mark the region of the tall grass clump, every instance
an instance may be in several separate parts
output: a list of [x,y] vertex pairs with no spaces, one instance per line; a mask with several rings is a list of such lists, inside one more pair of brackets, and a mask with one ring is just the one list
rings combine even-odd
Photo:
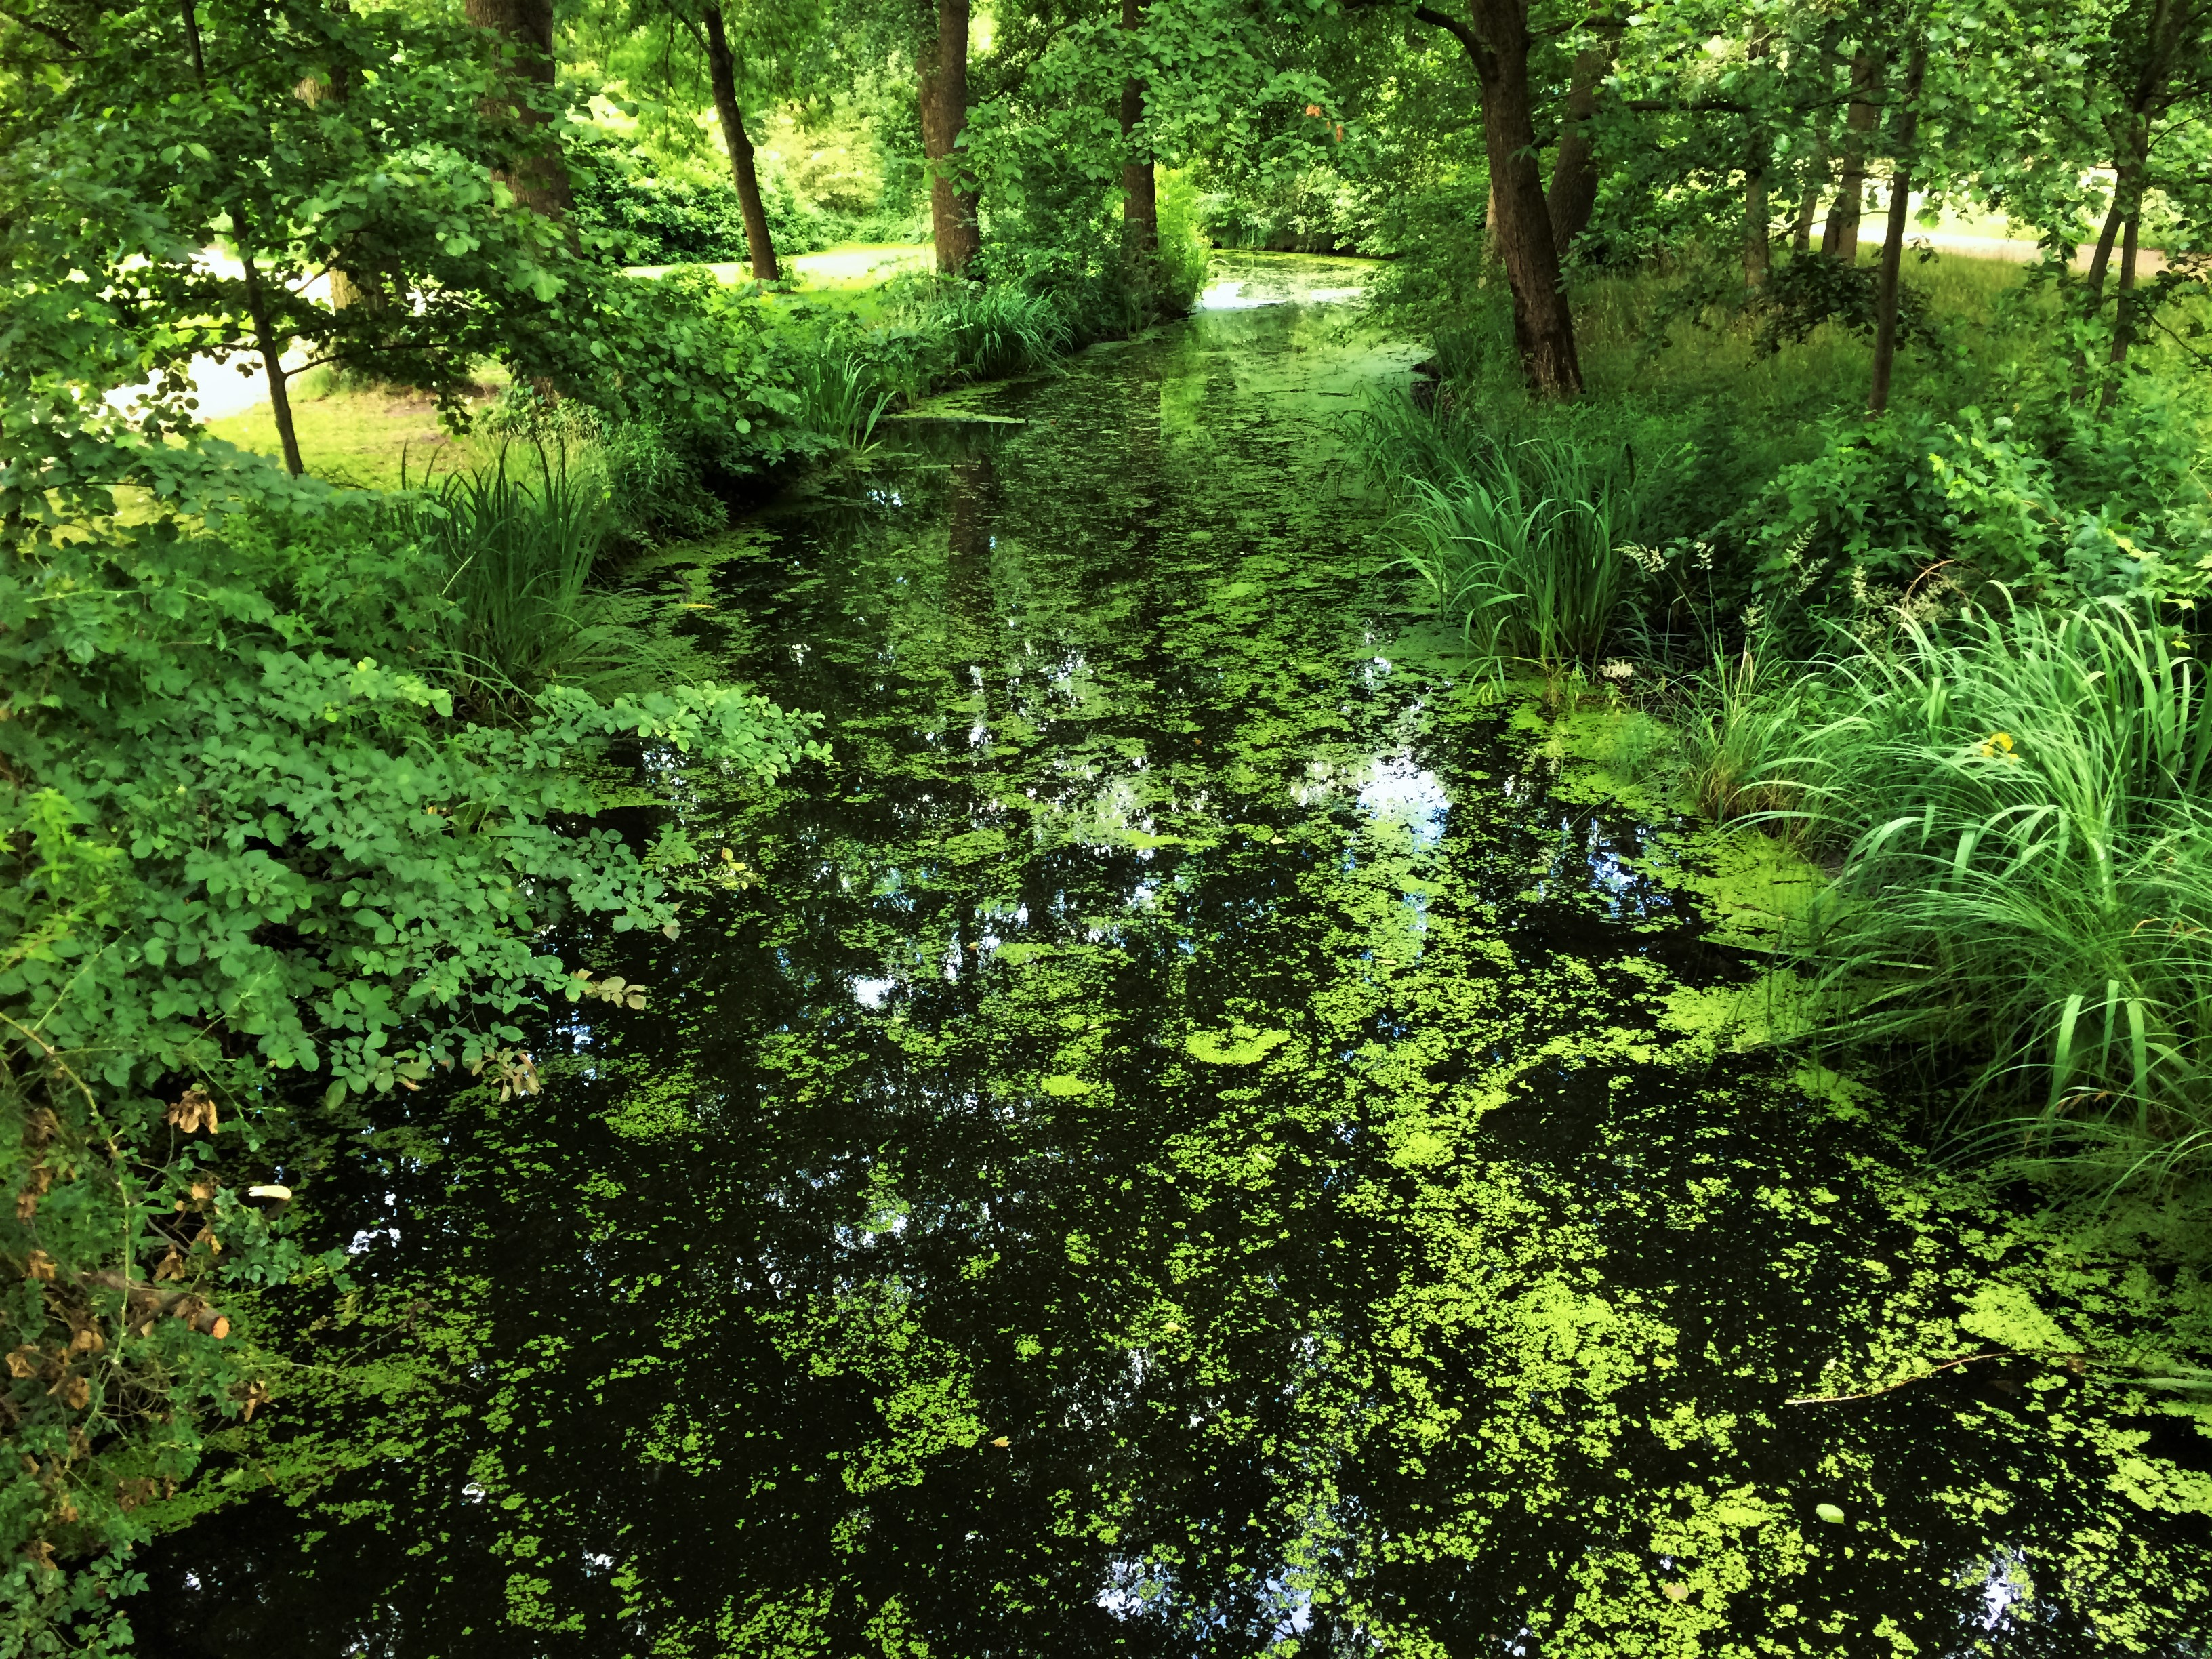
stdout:
[[2057,611],[1978,611],[1938,632],[1908,623],[1895,643],[1852,649],[1815,678],[1830,716],[1805,731],[1799,757],[1807,812],[1844,849],[1841,872],[1812,910],[1801,941],[1838,1036],[1929,1048],[1968,1066],[1966,1101],[2013,1131],[2036,1158],[2112,1182],[2199,1169],[2212,1149],[2212,811],[2200,799],[2212,747],[2202,674],[2139,606],[2115,599]]
[[847,449],[861,452],[869,447],[879,422],[899,394],[896,384],[889,384],[878,364],[862,350],[836,351],[823,349],[801,355],[795,359],[793,379],[798,404],[798,421],[808,430]]
[[565,451],[539,449],[535,478],[510,471],[507,450],[489,467],[453,474],[414,497],[410,526],[443,567],[453,611],[447,644],[452,678],[472,700],[487,704],[520,701],[557,683],[605,693],[653,674],[655,659],[634,633],[609,619],[607,596],[591,586],[594,567],[612,522],[603,482],[569,465]]
[[1633,447],[1603,436],[1566,430],[1508,438],[1408,410],[1376,411],[1366,434],[1370,453],[1393,455],[1401,471],[1393,524],[1405,566],[1447,618],[1460,624],[1472,650],[1488,659],[1552,665],[1594,659],[1603,649],[1638,573],[1632,551],[1642,530],[1642,495]]
[[1808,826],[1802,807],[1803,790],[1796,777],[1809,703],[1795,667],[1777,668],[1787,660],[1759,642],[1747,642],[1735,656],[1716,650],[1711,670],[1692,680],[1679,717],[1686,762],[1686,786],[1698,813],[1721,824],[1753,818],[1783,840],[1802,841]]
[[927,279],[912,288],[896,309],[900,319],[932,331],[939,337],[950,358],[952,373],[980,379],[997,378],[1043,367],[1067,353],[1075,344],[1075,328],[1066,309],[1052,294],[1030,290],[1011,283],[985,284],[953,280]]

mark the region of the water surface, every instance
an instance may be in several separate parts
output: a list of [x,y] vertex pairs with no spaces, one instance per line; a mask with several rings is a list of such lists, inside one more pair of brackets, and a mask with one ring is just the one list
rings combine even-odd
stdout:
[[276,1401],[149,1559],[141,1641],[157,1655],[435,1656],[1614,1655],[2203,1654],[2212,1488],[2198,1418],[2057,1361],[1978,1364],[1857,1401],[1792,1407],[1793,1395],[1854,1393],[1981,1346],[2070,1348],[2159,1330],[2205,1294],[2191,1273],[2090,1253],[2014,1220],[1884,1135],[1878,1101],[1749,1048],[1762,997],[1741,930],[1716,935],[1711,856],[1687,827],[1564,755],[1605,752],[1605,716],[1508,718],[1427,639],[1344,450],[1345,418],[1414,357],[1363,329],[1346,261],[1238,258],[1199,318],[899,424],[872,463],[716,544],[665,556],[646,580],[652,611],[782,702],[824,711],[838,760],[771,793],[644,757],[634,829],[680,822],[701,859],[678,940],[567,939],[580,959],[649,987],[647,1011],[574,1012],[548,1027],[545,1096],[406,1100],[301,1184],[319,1234],[351,1244],[355,1288],[290,1293],[263,1311]]

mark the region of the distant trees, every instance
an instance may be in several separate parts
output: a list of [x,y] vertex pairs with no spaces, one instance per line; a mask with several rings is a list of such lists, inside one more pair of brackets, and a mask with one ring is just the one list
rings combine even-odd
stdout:
[[[2061,289],[2083,396],[2112,382],[2130,346],[2180,292],[2202,292],[2212,232],[2212,170],[2205,167],[2212,90],[2212,0],[1847,0],[1842,5],[1784,0],[1340,0],[1347,49],[1328,65],[1338,100],[1360,113],[1374,143],[1404,154],[1419,132],[1432,149],[1473,130],[1451,112],[1407,99],[1428,31],[1449,39],[1473,80],[1482,137],[1468,191],[1488,221],[1487,256],[1510,291],[1516,348],[1532,391],[1569,397],[1580,384],[1561,273],[1579,240],[1595,233],[1605,258],[1620,258],[1638,244],[1739,247],[1745,307],[1759,307],[1778,241],[1837,268],[1818,280],[1792,279],[1787,302],[1861,318],[1876,349],[1869,406],[1885,406],[1899,334],[1900,264],[1916,204],[1965,201],[2003,212],[2041,237],[2051,256],[2044,276]],[[1882,207],[1881,251],[1871,270],[1858,264],[1869,197]],[[2156,280],[2147,282],[2139,250],[2154,220],[2165,255]],[[1536,182],[1547,159],[1553,178],[1540,216]],[[2087,242],[2085,270],[2068,261]]]
[[521,315],[561,294],[575,264],[557,219],[567,196],[541,40],[521,15],[495,18],[497,48],[458,17],[425,24],[392,10],[356,11],[312,0],[183,0],[112,7],[65,0],[26,0],[0,26],[0,69],[11,91],[0,125],[0,238],[8,274],[0,302],[10,386],[72,384],[99,390],[150,378],[149,430],[187,425],[192,358],[258,357],[288,468],[302,465],[287,390],[295,374],[320,363],[423,387],[458,405],[477,358],[501,351]]

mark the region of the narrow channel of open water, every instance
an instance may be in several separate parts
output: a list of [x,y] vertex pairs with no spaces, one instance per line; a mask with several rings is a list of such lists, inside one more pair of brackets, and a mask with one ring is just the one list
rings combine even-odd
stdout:
[[1248,257],[1228,263],[1212,310],[1047,376],[963,394],[947,419],[898,422],[870,465],[712,545],[665,556],[646,579],[660,617],[781,702],[823,711],[837,759],[770,790],[644,756],[635,829],[678,821],[703,860],[678,940],[564,936],[563,949],[649,989],[642,1013],[583,1004],[546,1028],[543,1097],[410,1098],[301,1180],[317,1244],[350,1243],[353,1289],[289,1292],[262,1308],[276,1404],[228,1443],[207,1503],[146,1553],[141,1645],[168,1656],[1051,1656],[2205,1653],[2206,1526],[2138,1500],[2147,1481],[2202,1479],[2191,1425],[2061,1370],[1983,1364],[1852,1403],[1785,1406],[1963,1352],[1952,1317],[1999,1280],[2032,1299],[2051,1282],[2051,1252],[1781,1062],[1741,1050],[1714,1017],[1753,975],[1668,873],[1687,832],[1610,805],[1409,639],[1419,622],[1345,453],[1344,420],[1417,356],[1365,334],[1343,264]]

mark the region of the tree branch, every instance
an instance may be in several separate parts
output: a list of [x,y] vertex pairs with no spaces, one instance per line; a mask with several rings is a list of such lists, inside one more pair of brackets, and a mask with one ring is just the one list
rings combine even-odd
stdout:
[[1416,20],[1449,33],[1460,41],[1474,64],[1479,76],[1487,76],[1493,56],[1470,24],[1424,5],[1414,7],[1412,15]]
[[83,57],[83,49],[64,30],[25,15],[12,8],[0,7],[0,15],[22,27],[32,30],[54,41],[73,56]]
[[1752,115],[1771,112],[1795,112],[1818,109],[1852,102],[1869,104],[1878,109],[1887,106],[1879,100],[1857,98],[1846,93],[1797,104],[1757,106],[1740,101],[1719,100],[1692,100],[1683,101],[1663,100],[1629,100],[1619,106],[1634,112],[1684,113],[1713,112]]

